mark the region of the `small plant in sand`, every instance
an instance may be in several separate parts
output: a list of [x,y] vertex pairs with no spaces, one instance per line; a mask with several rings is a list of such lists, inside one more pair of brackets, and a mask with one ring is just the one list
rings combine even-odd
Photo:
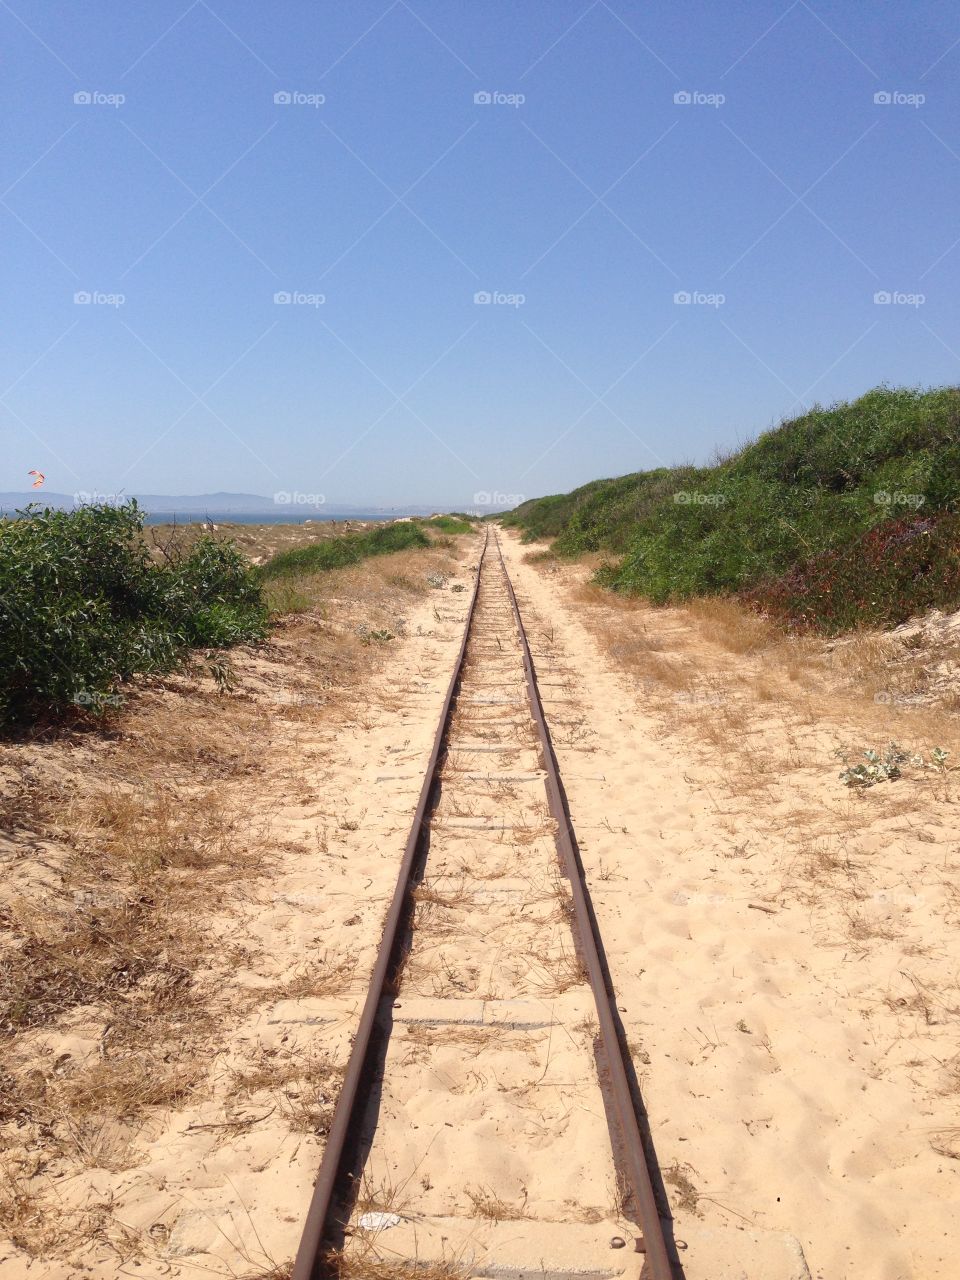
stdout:
[[869,748],[863,752],[863,761],[851,765],[849,759],[841,750],[836,753],[846,766],[838,776],[849,787],[864,789],[883,781],[893,781],[902,777],[901,765],[908,763],[917,768],[928,769],[944,774],[949,753],[938,746],[932,750],[929,760],[920,753],[910,755],[892,740],[881,753]]
[[358,626],[356,630],[361,642],[365,644],[384,644],[388,643],[395,638],[394,633],[386,628],[373,629],[364,623]]

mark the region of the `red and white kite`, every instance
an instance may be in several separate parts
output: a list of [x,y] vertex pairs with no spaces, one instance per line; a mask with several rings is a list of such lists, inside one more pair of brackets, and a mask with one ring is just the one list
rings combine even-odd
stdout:
[[45,480],[45,474],[36,470],[31,470],[27,473],[35,478],[32,484],[32,488],[37,489],[41,487]]

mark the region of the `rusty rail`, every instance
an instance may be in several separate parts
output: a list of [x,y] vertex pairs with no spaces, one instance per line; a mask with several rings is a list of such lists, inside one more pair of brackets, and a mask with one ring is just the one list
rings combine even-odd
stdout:
[[597,1010],[600,1046],[606,1070],[614,1121],[620,1138],[620,1148],[638,1211],[642,1235],[637,1247],[645,1254],[645,1272],[654,1280],[672,1280],[673,1273],[623,1054],[623,1049],[605,967],[601,959],[601,944],[570,817],[568,805],[540,695],[534,663],[514,590],[497,538],[496,545],[521,644],[530,707],[540,740],[546,776],[545,785],[550,812],[557,824],[556,843],[562,865],[569,881],[581,959],[586,967]]
[[387,1034],[394,976],[400,966],[405,920],[411,911],[411,894],[416,881],[427,817],[437,782],[440,761],[454,699],[459,685],[489,541],[488,529],[480,559],[460,647],[445,699],[384,929],[365,1004],[362,1011],[290,1280],[320,1280],[331,1272],[327,1254],[340,1243],[345,1222],[339,1219],[336,1212],[344,1201],[344,1184],[353,1174],[349,1166],[361,1142],[362,1107],[357,1106],[362,1087],[371,1079],[378,1043]]
[[[378,1056],[388,1037],[396,976],[401,969],[412,907],[412,894],[425,860],[425,838],[454,700],[460,683],[490,537],[488,529],[480,558],[463,636],[445,699],[368,991],[348,1063],[290,1280],[325,1280],[336,1275],[335,1251],[342,1243],[350,1209],[358,1154],[362,1147],[365,1091],[373,1081]],[[599,1025],[599,1044],[607,1080],[608,1118],[616,1128],[622,1160],[637,1209],[642,1237],[636,1247],[645,1254],[644,1274],[651,1280],[674,1280],[672,1269],[625,1062],[595,918],[588,894],[565,795],[538,688],[535,668],[514,591],[497,538],[495,542],[521,646],[530,710],[537,728],[544,762],[548,805],[557,824],[556,845],[571,888],[578,945],[595,999]]]

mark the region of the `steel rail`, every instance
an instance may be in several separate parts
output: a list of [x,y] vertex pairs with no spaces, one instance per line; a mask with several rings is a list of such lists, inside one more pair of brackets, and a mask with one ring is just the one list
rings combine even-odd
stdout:
[[356,1106],[362,1085],[371,1077],[378,1040],[382,1041],[393,997],[392,988],[403,942],[403,925],[409,914],[425,823],[437,782],[441,757],[453,704],[461,678],[490,537],[488,528],[479,562],[461,643],[446,695],[415,813],[403,855],[393,898],[385,922],[381,942],[329,1133],[290,1280],[318,1280],[335,1272],[328,1255],[339,1243],[345,1223],[333,1220],[333,1211],[348,1189],[343,1186],[353,1174],[349,1166],[361,1140],[362,1109]]
[[[488,528],[479,562],[460,646],[444,702],[373,971],[304,1226],[290,1280],[326,1280],[337,1275],[336,1251],[342,1244],[356,1185],[354,1172],[363,1143],[364,1089],[373,1083],[378,1054],[387,1042],[396,981],[409,940],[412,894],[423,865],[429,813],[435,794],[452,710],[461,680],[490,540]],[[571,887],[578,945],[594,996],[600,1030],[599,1039],[617,1133],[643,1236],[636,1246],[645,1254],[644,1274],[651,1280],[674,1280],[622,1049],[596,923],[586,885],[559,770],[541,701],[534,664],[518,604],[497,536],[495,544],[521,649],[531,715],[535,723],[543,755],[548,806],[557,823],[556,846]]]
[[567,800],[542,704],[534,664],[514,589],[507,571],[498,537],[496,547],[520,640],[530,708],[538,731],[543,756],[548,807],[557,824],[556,845],[570,885],[580,950],[594,996],[600,1031],[600,1041],[608,1074],[612,1104],[630,1184],[636,1201],[642,1234],[638,1247],[645,1255],[645,1270],[652,1280],[673,1280],[673,1272],[632,1094],[605,969],[600,953],[601,943],[572,826]]

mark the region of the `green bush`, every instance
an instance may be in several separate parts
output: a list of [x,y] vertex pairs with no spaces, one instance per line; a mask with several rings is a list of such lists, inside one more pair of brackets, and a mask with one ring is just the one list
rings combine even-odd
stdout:
[[474,526],[469,517],[456,513],[449,515],[439,515],[417,521],[423,528],[435,530],[448,534],[465,534],[471,532]]
[[368,532],[328,538],[311,545],[277,554],[262,566],[261,573],[266,579],[315,573],[356,563],[370,556],[386,554],[411,548],[430,546],[430,541],[418,524],[405,522],[385,525]]
[[912,516],[886,522],[852,543],[815,556],[780,577],[757,584],[742,594],[746,603],[793,629],[809,629],[832,635],[860,626],[893,626],[914,614],[934,608],[954,608],[960,600],[960,515],[944,511],[933,518]]
[[0,725],[10,725],[82,705],[97,714],[114,700],[117,683],[133,675],[172,669],[188,649],[195,646],[223,647],[262,636],[267,621],[260,588],[242,555],[232,546],[202,535],[190,550],[161,565],[153,562],[141,536],[143,515],[134,501],[121,506],[92,505],[69,511],[29,508],[16,519],[0,519]]
[[[839,551],[912,511],[925,516],[960,509],[960,388],[926,390],[880,387],[852,402],[813,410],[770,431],[735,454],[711,466],[666,468],[590,483],[571,493],[525,502],[504,520],[523,529],[525,537],[552,538],[558,556],[606,550],[620,559],[603,570],[603,584],[662,603],[704,594],[748,592],[763,582],[769,595],[776,579],[832,551]],[[855,601],[871,598],[869,575],[877,571],[869,559],[853,556],[844,576]],[[949,603],[947,578],[936,592],[939,603]],[[898,590],[899,608],[909,608],[910,592]],[[850,617],[857,609],[838,607],[837,618]]]

